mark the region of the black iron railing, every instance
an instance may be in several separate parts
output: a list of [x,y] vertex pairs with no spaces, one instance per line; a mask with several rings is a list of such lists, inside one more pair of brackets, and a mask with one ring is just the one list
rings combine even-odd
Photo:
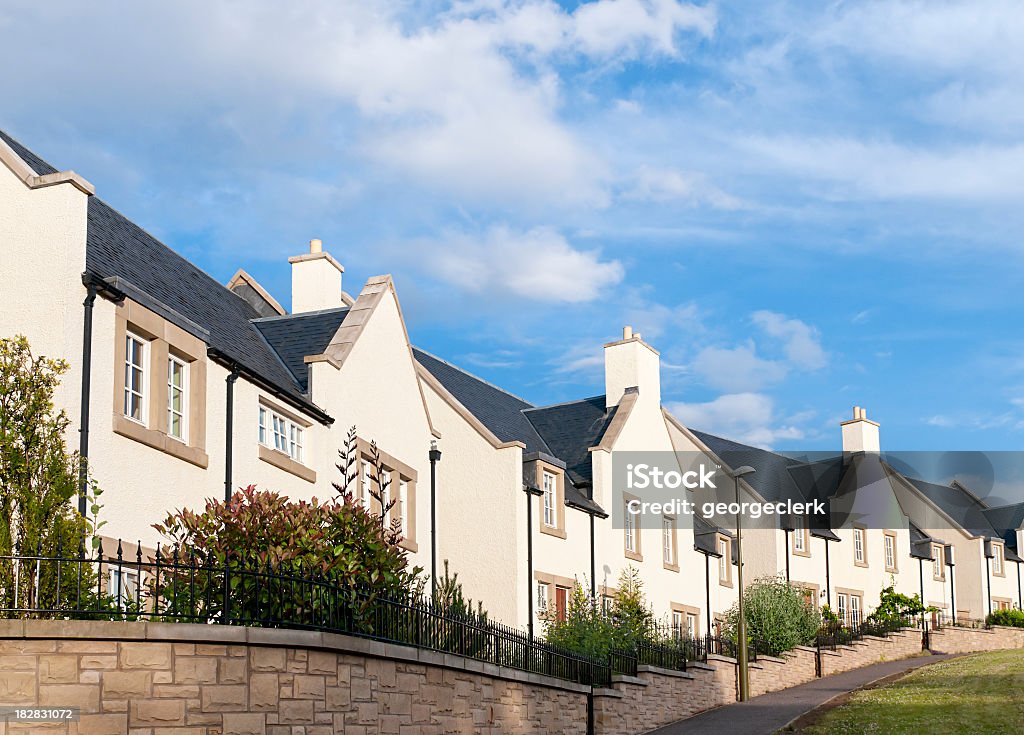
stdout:
[[900,618],[884,621],[864,621],[858,624],[848,626],[844,625],[832,625],[822,628],[816,636],[816,646],[818,650],[826,649],[835,651],[839,646],[848,645],[867,636],[880,637],[884,638],[894,633],[909,627],[916,627],[916,621],[911,618]]
[[490,621],[486,616],[441,605],[421,596],[352,587],[307,570],[278,568],[269,563],[256,568],[229,563],[218,564],[171,548],[144,560],[141,551],[126,559],[120,542],[115,556],[85,554],[84,546],[71,556],[43,554],[0,556],[0,617],[130,620],[236,625],[334,632],[453,654],[588,685],[603,686],[609,684],[612,670],[607,660],[587,657],[544,643],[519,630]]

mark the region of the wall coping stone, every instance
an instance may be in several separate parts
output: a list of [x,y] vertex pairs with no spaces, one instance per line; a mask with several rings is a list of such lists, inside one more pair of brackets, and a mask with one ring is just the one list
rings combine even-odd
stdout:
[[103,621],[3,619],[0,623],[0,639],[62,639],[170,642],[308,648],[397,660],[480,674],[494,678],[584,694],[591,692],[590,686],[445,653],[339,634],[305,630],[275,629],[207,624]]
[[719,661],[735,665],[737,662],[737,660],[733,658],[716,654],[707,654],[707,661]]
[[622,698],[625,696],[622,692],[615,689],[607,688],[595,688],[593,691],[593,696],[596,697]]
[[[650,673],[658,675],[677,678],[692,679],[697,678],[687,671],[682,671],[667,669],[651,665],[638,665],[637,669],[638,673]],[[696,663],[688,662],[686,667],[709,668],[703,665],[698,666]]]
[[640,678],[622,674],[613,674],[611,680],[613,684],[623,683],[646,687],[650,683]]

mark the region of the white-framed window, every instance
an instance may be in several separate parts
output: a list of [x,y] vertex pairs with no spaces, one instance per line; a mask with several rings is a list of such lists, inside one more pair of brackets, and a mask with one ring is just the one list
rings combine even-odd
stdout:
[[259,427],[258,434],[260,443],[285,454],[297,462],[302,462],[304,454],[304,427],[296,422],[279,414],[271,409],[261,405],[259,409]]
[[671,565],[675,564],[675,545],[674,522],[671,518],[663,517],[663,560],[665,564]]
[[635,516],[630,512],[627,500],[624,516],[625,550],[632,553],[636,553],[636,525]]
[[398,516],[400,524],[400,530],[403,534],[407,532],[409,527],[408,510],[408,482],[405,478],[400,478],[398,490],[397,503]]
[[677,638],[682,636],[683,628],[683,612],[674,610],[672,612],[672,633]]
[[548,585],[544,583],[537,583],[536,597],[537,609],[540,614],[543,614],[547,612],[549,603],[548,598]]
[[861,607],[860,603],[861,601],[860,597],[856,595],[850,595],[849,601],[850,603],[850,623],[853,627],[859,625],[861,621],[860,617]]
[[361,500],[364,508],[369,509],[371,505],[372,499],[371,491],[373,488],[372,469],[370,461],[364,459],[361,462],[362,471],[361,476],[362,496]]
[[855,561],[863,564],[865,560],[864,547],[864,529],[860,528],[853,528],[854,538]]
[[697,624],[696,621],[696,615],[692,613],[686,613],[686,634],[688,638],[695,638]]
[[148,351],[148,342],[142,338],[130,332],[126,334],[125,346],[124,401],[124,416],[132,420],[145,425],[147,421],[146,410],[146,379]]
[[891,570],[896,568],[895,553],[895,539],[892,535],[886,534],[884,537],[884,542],[885,562],[886,568]]
[[944,551],[942,546],[933,544],[932,546],[933,564],[933,578],[941,578],[944,574]]
[[187,442],[188,414],[188,363],[171,355],[168,359],[168,395],[168,435],[183,442]]
[[557,492],[557,480],[554,474],[545,471],[542,473],[543,495],[543,521],[546,526],[551,527],[557,527],[557,522],[556,502]]
[[123,607],[135,602],[139,587],[139,572],[135,570],[114,568],[110,570],[109,585],[109,592],[120,604]]
[[837,593],[837,608],[836,613],[841,623],[846,624],[848,623],[847,613],[848,609],[848,597],[846,593]]
[[806,539],[803,518],[798,516],[793,518],[793,547],[796,552],[806,552]]
[[1003,574],[1003,549],[1002,545],[992,544],[993,560],[993,572],[996,574]]
[[720,581],[727,581],[729,578],[729,566],[731,562],[729,552],[729,544],[727,540],[723,539],[719,539],[718,544],[718,550],[720,555],[719,562],[719,571]]

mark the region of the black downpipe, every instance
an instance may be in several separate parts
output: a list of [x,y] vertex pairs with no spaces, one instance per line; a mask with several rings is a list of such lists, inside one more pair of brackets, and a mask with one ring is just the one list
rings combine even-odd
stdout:
[[951,589],[951,614],[954,625],[956,622],[957,611],[955,603],[955,566],[949,564]]
[[712,634],[712,613],[711,606],[710,583],[710,555],[705,553],[706,591],[706,600],[707,634],[710,638]]
[[226,379],[226,424],[225,447],[225,474],[224,495],[225,503],[229,503],[233,492],[233,416],[234,394],[234,385],[240,374],[237,367],[233,367]]
[[534,639],[534,611],[533,588],[533,562],[532,525],[532,510],[533,492],[531,488],[525,487],[527,502],[527,561],[528,565],[527,582],[528,614],[528,633],[531,643]]
[[[595,517],[593,513],[590,513],[590,592],[592,600],[596,600],[596,556],[595,533]],[[1019,563],[1018,565],[1018,580],[1019,578]]]
[[80,418],[80,441],[79,454],[80,458],[79,477],[79,512],[84,518],[87,514],[89,438],[90,416],[91,368],[93,313],[97,290],[93,283],[87,283],[87,295],[84,301],[82,371]]
[[[920,601],[922,608],[926,607],[925,599],[924,586],[923,559],[919,557]],[[925,623],[925,614],[922,610],[921,617],[921,625],[923,630]]]
[[436,465],[441,457],[441,452],[437,447],[436,442],[432,442],[428,455],[430,466],[430,488],[431,510],[431,579],[432,597],[436,598],[437,586],[437,542],[436,519]]
[[988,595],[988,614],[992,615],[992,604],[991,581],[991,558],[986,557],[986,575]]
[[790,540],[791,529],[785,529],[785,558],[786,580],[789,584],[791,580],[790,565]]
[[1020,568],[1021,566],[1021,562],[1016,562],[1017,567],[1018,587],[1018,609],[1024,609],[1024,600],[1022,600],[1021,572]]
[[594,702],[593,687],[592,685],[587,694],[587,735],[595,735],[595,719]]
[[829,539],[824,539],[825,545],[825,560],[826,582],[826,603],[831,611],[832,608],[831,601],[830,569],[829,554]]

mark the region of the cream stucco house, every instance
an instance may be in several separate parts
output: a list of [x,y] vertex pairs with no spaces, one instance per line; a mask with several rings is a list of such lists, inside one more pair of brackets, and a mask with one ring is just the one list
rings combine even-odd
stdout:
[[[105,534],[152,549],[159,540],[151,525],[171,509],[194,506],[250,483],[298,498],[327,497],[338,474],[335,463],[350,426],[356,426],[361,459],[357,492],[368,502],[366,461],[373,441],[390,476],[394,516],[402,525],[413,562],[430,569],[432,545],[497,620],[536,628],[548,617],[562,613],[575,581],[607,596],[626,566],[638,568],[657,617],[699,636],[737,599],[735,534],[726,529],[665,516],[656,528],[623,526],[612,519],[628,498],[613,478],[613,454],[633,451],[696,452],[729,467],[752,465],[757,471],[739,484],[745,498],[771,501],[815,497],[855,504],[865,496],[886,515],[885,523],[865,523],[859,510],[842,523],[806,524],[787,518],[744,532],[745,579],[781,573],[808,591],[809,602],[829,605],[854,623],[870,612],[882,587],[891,583],[949,613],[981,618],[990,605],[1021,605],[1019,548],[1024,505],[993,510],[974,497],[968,517],[949,510],[972,494],[963,486],[940,487],[902,476],[879,459],[878,426],[859,410],[842,427],[842,452],[827,461],[798,460],[689,428],[662,407],[659,353],[630,328],[604,347],[604,394],[552,406],[536,406],[410,344],[393,278],[372,276],[351,297],[343,288],[344,267],[316,240],[289,261],[292,275],[290,312],[243,270],[223,286],[100,199],[81,175],[58,170],[0,132],[0,256],[7,286],[0,297],[0,335],[26,334],[37,353],[66,358],[72,364],[57,398],[74,422],[68,443],[80,449],[103,494]],[[443,455],[436,465],[436,516],[431,515],[431,447],[436,443]]]

